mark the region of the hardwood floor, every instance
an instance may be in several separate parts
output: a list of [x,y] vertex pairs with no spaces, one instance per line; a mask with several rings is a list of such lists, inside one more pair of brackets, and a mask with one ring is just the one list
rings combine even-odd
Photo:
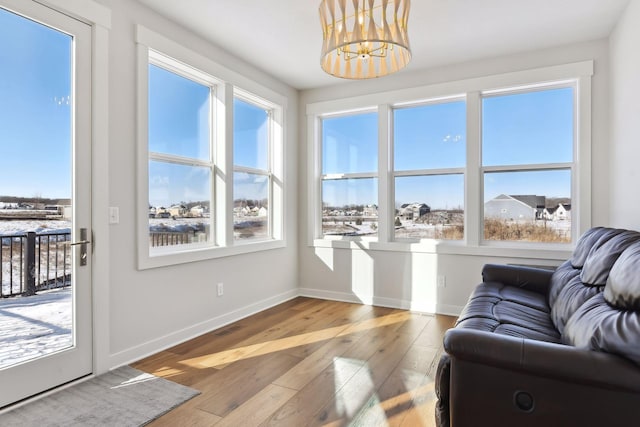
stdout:
[[320,426],[432,426],[434,422],[434,374],[439,358],[444,331],[453,325],[455,318],[441,315],[428,315],[393,309],[305,298],[297,298],[144,359],[132,365],[136,368],[197,389],[201,394],[153,422],[151,426]]

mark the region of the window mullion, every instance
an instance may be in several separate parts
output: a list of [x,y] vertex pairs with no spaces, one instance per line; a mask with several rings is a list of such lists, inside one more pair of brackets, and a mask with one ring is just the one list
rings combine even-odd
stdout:
[[209,168],[213,166],[212,161],[207,161],[199,160],[194,158],[190,158],[167,154],[149,152],[149,160],[160,161],[170,163],[183,165],[188,166],[198,166],[205,167]]
[[397,171],[393,171],[393,177],[416,176],[444,175],[449,175],[464,174],[466,168],[445,168],[441,169],[427,169],[415,170]]
[[391,118],[391,109],[389,105],[383,104],[378,106],[378,242],[387,242],[392,239],[391,224],[393,224],[394,202],[393,180],[391,175],[392,149],[392,144],[391,131],[392,127]]
[[482,172],[498,172],[521,171],[545,171],[563,169],[569,169],[573,167],[573,163],[568,162],[566,163],[556,163],[534,164],[509,165],[501,166],[487,166],[481,167]]
[[482,238],[483,220],[483,206],[482,202],[483,176],[481,168],[481,111],[480,107],[481,99],[480,92],[475,91],[467,94],[466,102],[467,140],[466,153],[465,192],[465,213],[464,218],[465,240],[467,245],[472,246],[478,246]]
[[216,129],[216,169],[215,186],[216,190],[215,211],[216,242],[218,246],[231,246],[233,242],[233,218],[232,213],[233,199],[233,87],[229,83],[218,87],[216,91],[216,103],[215,107],[217,128]]

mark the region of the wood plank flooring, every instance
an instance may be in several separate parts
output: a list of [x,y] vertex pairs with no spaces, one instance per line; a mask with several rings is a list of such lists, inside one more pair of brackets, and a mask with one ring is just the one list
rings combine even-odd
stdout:
[[401,310],[305,298],[297,298],[186,342],[133,364],[136,368],[197,389],[201,394],[153,422],[149,426],[231,426],[235,427],[268,426],[383,426],[414,427],[434,425],[434,375],[441,351],[442,335],[455,321],[454,317],[422,314]]

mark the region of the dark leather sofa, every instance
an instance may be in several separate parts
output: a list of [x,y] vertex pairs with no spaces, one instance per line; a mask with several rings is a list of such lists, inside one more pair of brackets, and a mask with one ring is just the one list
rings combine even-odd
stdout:
[[578,241],[570,259],[554,270],[508,265],[486,265],[482,272],[483,282],[475,289],[454,327],[445,333],[443,355],[439,363],[436,378],[436,423],[439,427],[490,426],[524,427],[529,426],[640,426],[640,233],[628,230],[598,227],[586,232]]

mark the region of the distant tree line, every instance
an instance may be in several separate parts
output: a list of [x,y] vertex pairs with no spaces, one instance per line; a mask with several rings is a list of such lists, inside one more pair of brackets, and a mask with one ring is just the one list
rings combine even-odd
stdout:
[[39,207],[46,205],[71,205],[71,199],[65,199],[49,198],[37,196],[29,197],[7,196],[0,196],[0,202],[8,203],[25,204],[30,204]]

